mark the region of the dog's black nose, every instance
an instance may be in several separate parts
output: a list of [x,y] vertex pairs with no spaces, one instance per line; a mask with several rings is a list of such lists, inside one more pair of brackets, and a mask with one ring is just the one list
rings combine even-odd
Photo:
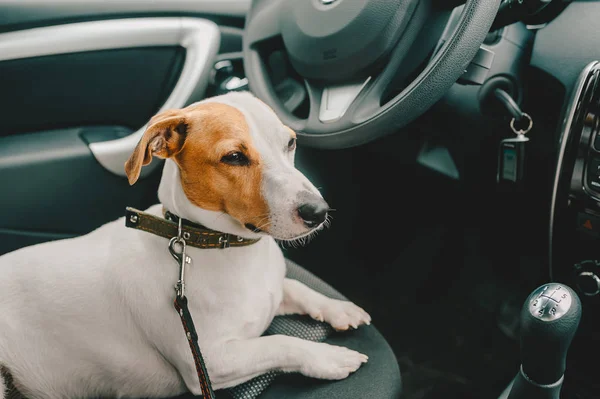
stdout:
[[320,199],[312,202],[305,203],[299,206],[297,210],[298,214],[304,223],[308,227],[314,227],[322,223],[326,220],[329,208],[328,203],[321,199]]

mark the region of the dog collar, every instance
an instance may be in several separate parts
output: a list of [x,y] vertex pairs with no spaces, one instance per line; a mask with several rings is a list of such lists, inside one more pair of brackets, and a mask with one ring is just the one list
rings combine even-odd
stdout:
[[[194,223],[182,218],[182,238],[186,240],[187,245],[198,248],[221,248],[238,247],[252,245],[261,239],[249,239],[238,236],[209,229],[199,224]],[[159,217],[136,209],[131,207],[126,207],[126,226],[132,228],[141,230],[169,239],[178,236],[178,227],[179,217],[164,209],[164,218]]]

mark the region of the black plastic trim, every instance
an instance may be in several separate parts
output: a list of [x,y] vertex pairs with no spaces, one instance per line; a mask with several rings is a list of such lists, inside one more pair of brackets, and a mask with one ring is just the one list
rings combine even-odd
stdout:
[[[19,246],[29,245],[32,241],[55,237],[59,238],[87,233],[105,223],[124,215],[126,205],[144,209],[158,201],[156,194],[161,173],[157,171],[130,188],[126,179],[114,175],[106,170],[96,161],[82,137],[87,137],[91,131],[97,134],[103,127],[83,128],[69,129],[0,137],[0,186],[3,190],[0,196],[0,232],[6,239],[0,239],[0,253]],[[121,127],[106,127],[107,131],[119,131]]]
[[30,58],[0,62],[0,86],[3,94],[0,98],[0,107],[3,111],[0,120],[0,136],[60,128],[101,124],[126,126],[134,130],[144,125],[153,114],[159,109],[173,89],[180,74],[186,52],[182,47],[168,46],[95,51]]

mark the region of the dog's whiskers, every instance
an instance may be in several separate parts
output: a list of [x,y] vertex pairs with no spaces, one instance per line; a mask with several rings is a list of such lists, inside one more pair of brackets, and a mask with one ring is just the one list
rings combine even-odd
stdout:
[[327,228],[330,227],[333,217],[332,215],[328,214],[325,221],[323,223],[323,228]]
[[307,245],[312,239],[318,235],[319,231],[330,226],[332,217],[328,215],[325,221],[317,228],[313,230],[309,233],[303,236],[296,238],[292,239],[288,239],[276,240],[284,249],[287,246],[291,247],[296,248]]
[[270,224],[270,220],[269,219],[270,215],[268,215],[264,217],[257,223],[256,227],[258,230],[262,230],[262,229]]

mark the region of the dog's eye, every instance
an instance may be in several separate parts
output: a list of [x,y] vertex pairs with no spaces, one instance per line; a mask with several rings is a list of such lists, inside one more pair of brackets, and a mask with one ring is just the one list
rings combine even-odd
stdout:
[[246,166],[250,164],[250,162],[248,158],[241,152],[233,152],[226,155],[221,158],[221,162],[236,166]]
[[288,143],[288,150],[291,151],[295,149],[296,147],[296,138],[291,138]]

